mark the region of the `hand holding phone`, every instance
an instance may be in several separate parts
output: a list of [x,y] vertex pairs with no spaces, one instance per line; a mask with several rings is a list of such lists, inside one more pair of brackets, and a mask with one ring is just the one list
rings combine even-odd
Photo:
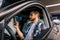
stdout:
[[15,22],[14,26],[17,30],[19,27],[19,23],[17,22]]
[[14,26],[16,29],[19,28],[19,23],[16,19],[15,17],[14,20]]

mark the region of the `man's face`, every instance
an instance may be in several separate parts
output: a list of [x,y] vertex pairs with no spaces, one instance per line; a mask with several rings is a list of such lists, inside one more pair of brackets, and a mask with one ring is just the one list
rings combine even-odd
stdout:
[[36,16],[36,14],[34,12],[30,12],[29,18],[31,21],[35,20]]

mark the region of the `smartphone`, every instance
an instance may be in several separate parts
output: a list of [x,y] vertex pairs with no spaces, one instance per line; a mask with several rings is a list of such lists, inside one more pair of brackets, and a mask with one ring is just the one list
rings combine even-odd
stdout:
[[17,16],[15,17],[14,18],[14,22],[18,21],[16,22],[18,22],[22,21],[22,17],[18,16]]

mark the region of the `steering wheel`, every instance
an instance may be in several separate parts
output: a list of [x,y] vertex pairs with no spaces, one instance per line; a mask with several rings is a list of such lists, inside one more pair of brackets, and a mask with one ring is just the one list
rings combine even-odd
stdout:
[[5,27],[11,36],[11,39],[13,40],[17,40],[16,36],[13,31],[9,26],[7,26]]
[[13,40],[17,40],[16,36],[13,31],[7,24],[8,24],[10,20],[9,19],[6,23],[5,21],[5,28],[11,36],[11,39]]

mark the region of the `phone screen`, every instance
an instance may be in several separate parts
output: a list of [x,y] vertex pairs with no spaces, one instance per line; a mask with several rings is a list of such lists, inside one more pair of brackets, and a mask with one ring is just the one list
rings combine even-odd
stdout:
[[19,22],[22,21],[22,17],[20,16],[16,16],[16,19],[15,20]]

